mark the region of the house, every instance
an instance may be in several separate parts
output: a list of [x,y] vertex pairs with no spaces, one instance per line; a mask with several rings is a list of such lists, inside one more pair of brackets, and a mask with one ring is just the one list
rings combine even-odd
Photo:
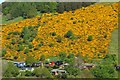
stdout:
[[34,63],[33,62],[32,67],[38,67],[42,65],[42,62],[36,62],[38,63]]
[[26,65],[26,63],[24,62],[14,62],[14,65],[18,67],[25,67]]
[[67,72],[64,70],[54,69],[52,70],[51,71],[51,72],[53,75],[64,74]]
[[87,68],[88,69],[95,67],[95,64],[90,63],[92,64],[88,63],[84,63],[83,66],[84,70],[85,69]]
[[32,71],[30,72],[34,71],[34,68],[30,67],[22,67],[20,71]]

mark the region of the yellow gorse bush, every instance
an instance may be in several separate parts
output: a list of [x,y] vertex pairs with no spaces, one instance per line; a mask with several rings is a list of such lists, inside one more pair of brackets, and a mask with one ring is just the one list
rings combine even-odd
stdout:
[[[6,37],[10,31],[16,31],[21,32],[22,28],[26,26],[35,26],[39,24],[38,33],[37,35],[31,43],[36,47],[42,41],[44,44],[44,46],[42,46],[37,50],[33,50],[27,54],[31,55],[37,59],[39,59],[42,54],[44,54],[46,57],[51,56],[56,56],[59,52],[64,51],[69,54],[70,53],[74,53],[76,56],[79,52],[81,55],[81,56],[85,57],[91,60],[91,59],[96,58],[103,58],[108,52],[109,54],[108,50],[109,42],[110,44],[111,33],[114,29],[118,28],[118,3],[114,3],[114,4],[107,6],[106,6],[103,4],[95,4],[94,6],[84,7],[81,8],[74,11],[65,12],[62,14],[57,13],[53,14],[50,14],[46,13],[41,16],[37,16],[37,17],[31,19],[27,19],[20,22],[10,24],[6,25],[2,28],[2,47],[5,48],[6,46],[6,44],[12,40],[7,40]],[[23,53],[23,51],[17,52],[16,50],[8,49],[7,48],[7,53],[4,57],[8,59],[13,59],[14,56],[17,55],[19,61],[27,59],[26,58],[26,54]],[[70,30],[72,30],[73,34],[78,38],[74,40],[66,38],[63,36]],[[58,35],[62,37],[62,42],[60,43],[57,42],[56,39]],[[89,36],[92,36],[92,41],[89,41],[87,40]],[[56,34],[55,36],[52,36],[49,34],[53,32],[57,33]],[[54,44],[54,46],[50,47],[49,44]],[[15,46],[16,45],[12,46],[15,47]]]

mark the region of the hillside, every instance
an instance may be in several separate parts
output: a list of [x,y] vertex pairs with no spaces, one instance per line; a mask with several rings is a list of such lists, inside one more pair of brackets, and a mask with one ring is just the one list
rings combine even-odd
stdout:
[[3,52],[2,54],[4,58],[8,59],[17,60],[19,61],[26,60],[27,55],[35,56],[33,57],[38,60],[40,60],[39,59],[41,55],[45,55],[45,57],[58,55],[60,52],[73,53],[76,55],[80,54],[84,59],[88,61],[97,58],[102,58],[107,54],[109,53],[108,49],[110,41],[111,35],[111,31],[112,33],[114,29],[118,28],[118,3],[114,3],[114,4],[107,6],[103,4],[97,4],[93,6],[92,5],[85,8],[83,7],[74,11],[65,12],[62,14],[54,13],[56,14],[48,14],[46,13],[41,16],[35,16],[37,17],[31,19],[27,19],[22,21],[6,25],[3,26],[2,31],[2,42]]

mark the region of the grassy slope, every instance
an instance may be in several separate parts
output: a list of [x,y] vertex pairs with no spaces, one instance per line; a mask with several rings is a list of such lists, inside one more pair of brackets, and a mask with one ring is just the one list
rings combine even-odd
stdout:
[[109,53],[116,54],[118,54],[118,29],[117,29],[112,32],[111,41],[109,45],[110,45],[109,48]]
[[7,21],[6,18],[6,16],[1,16],[0,17],[2,17],[2,24],[7,24],[15,22],[19,22],[19,21],[23,20],[23,17],[18,17],[12,20]]

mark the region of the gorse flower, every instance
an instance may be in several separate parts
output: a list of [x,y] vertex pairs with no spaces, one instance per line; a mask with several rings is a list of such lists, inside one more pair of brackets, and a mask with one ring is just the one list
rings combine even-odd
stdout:
[[[2,45],[5,50],[6,48],[6,54],[3,56],[8,59],[13,59],[17,54],[17,60],[25,60],[27,55],[27,54],[31,55],[36,58],[35,59],[39,60],[41,55],[45,55],[45,59],[46,58],[49,56],[54,55],[52,56],[58,55],[59,52],[63,52],[63,51],[67,53],[74,53],[74,55],[76,55],[80,52],[81,56],[86,57],[89,59],[98,58],[103,58],[108,52],[108,45],[110,41],[111,33],[114,29],[118,28],[118,3],[114,3],[114,4],[107,6],[103,4],[96,4],[93,6],[89,6],[85,8],[78,9],[73,12],[72,11],[66,12],[65,12],[62,14],[54,15],[46,13],[41,16],[38,16],[34,18],[30,19],[28,19],[15,23],[4,25],[2,29]],[[30,33],[29,36],[27,39],[21,38],[20,36],[24,28],[31,26],[34,26],[32,30],[32,27],[31,27],[30,31],[32,32],[26,32],[23,34],[28,33],[25,35],[28,36],[27,34]],[[11,31],[15,33],[13,34],[8,35]],[[31,40],[27,42],[28,38],[29,40]],[[75,38],[76,39],[71,39],[71,38]],[[33,47],[29,47],[29,45],[31,46]],[[33,37],[32,39],[30,38]],[[11,47],[13,48],[8,48]],[[37,34],[36,32],[37,30]],[[19,44],[20,42],[20,46]]]

